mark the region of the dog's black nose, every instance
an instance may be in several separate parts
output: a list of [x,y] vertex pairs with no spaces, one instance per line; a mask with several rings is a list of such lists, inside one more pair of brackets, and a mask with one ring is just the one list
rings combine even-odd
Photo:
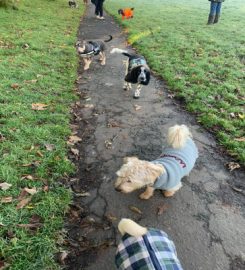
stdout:
[[117,192],[121,192],[120,188],[116,187],[115,189]]

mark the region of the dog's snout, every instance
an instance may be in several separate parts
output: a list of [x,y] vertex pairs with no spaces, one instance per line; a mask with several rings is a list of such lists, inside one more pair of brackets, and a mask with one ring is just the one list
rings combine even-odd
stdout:
[[115,187],[115,189],[117,192],[121,192],[121,189],[119,187]]

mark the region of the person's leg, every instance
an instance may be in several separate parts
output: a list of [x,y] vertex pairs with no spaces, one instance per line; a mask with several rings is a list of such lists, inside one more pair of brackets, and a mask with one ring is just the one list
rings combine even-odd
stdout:
[[99,16],[97,15],[99,15],[98,6],[98,0],[96,0],[95,2],[94,0],[95,10],[95,15]]
[[216,11],[216,9],[217,3],[212,1],[210,3],[210,11],[208,21],[207,25],[208,24],[213,24],[214,22]]
[[218,23],[220,15],[222,2],[218,3],[217,4],[216,9],[215,20],[214,18],[214,23]]
[[102,19],[103,16],[103,1],[101,0],[99,0],[99,14]]

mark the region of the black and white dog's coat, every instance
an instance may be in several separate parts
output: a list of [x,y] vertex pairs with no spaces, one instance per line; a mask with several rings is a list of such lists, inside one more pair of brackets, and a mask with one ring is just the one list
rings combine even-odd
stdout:
[[77,4],[75,0],[70,0],[69,2],[68,0],[69,7],[72,8],[76,8],[77,6]]
[[100,57],[101,65],[105,65],[106,63],[106,57],[105,53],[106,47],[105,42],[107,42],[111,41],[113,37],[110,34],[109,37],[107,40],[101,41],[103,40],[84,41],[78,41],[76,44],[76,46],[79,56],[83,59],[84,63],[84,70],[90,69],[89,68],[91,63],[94,56],[99,55]]
[[125,81],[123,89],[127,90],[131,89],[131,84],[137,84],[137,87],[134,94],[134,98],[139,98],[140,96],[140,92],[142,88],[142,85],[148,85],[150,80],[150,70],[148,66],[144,57],[133,53],[129,53],[125,50],[117,49],[119,48],[116,48],[112,49],[111,53],[121,53],[129,58],[128,59],[126,66]]

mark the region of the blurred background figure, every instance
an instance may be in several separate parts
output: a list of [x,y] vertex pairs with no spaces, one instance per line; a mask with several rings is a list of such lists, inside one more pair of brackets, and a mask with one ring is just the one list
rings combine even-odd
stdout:
[[222,2],[226,1],[224,0],[209,0],[210,2],[210,11],[209,15],[208,22],[207,24],[209,25],[211,24],[218,23],[221,11]]

